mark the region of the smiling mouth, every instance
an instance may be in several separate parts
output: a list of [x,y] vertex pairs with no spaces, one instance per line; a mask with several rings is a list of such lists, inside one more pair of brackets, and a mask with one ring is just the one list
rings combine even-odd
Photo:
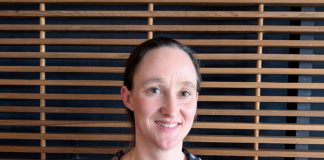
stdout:
[[167,128],[174,128],[178,126],[179,125],[181,124],[179,123],[165,123],[158,121],[156,121],[157,124],[162,127]]

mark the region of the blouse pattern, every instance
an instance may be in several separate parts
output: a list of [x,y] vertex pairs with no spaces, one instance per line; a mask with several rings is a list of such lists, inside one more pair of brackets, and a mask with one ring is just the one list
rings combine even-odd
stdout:
[[[202,159],[194,155],[187,150],[188,149],[183,148],[182,150],[185,155],[187,159],[188,160],[202,160]],[[121,158],[129,151],[125,150],[121,150],[117,152],[116,152],[113,158],[111,159],[114,160],[121,160]]]

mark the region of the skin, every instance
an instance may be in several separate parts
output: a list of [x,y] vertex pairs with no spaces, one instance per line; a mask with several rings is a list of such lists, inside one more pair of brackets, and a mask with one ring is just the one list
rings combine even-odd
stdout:
[[175,47],[159,47],[159,48],[148,51],[138,66],[133,79],[133,88],[130,92],[125,85],[121,89],[121,94],[125,106],[134,112],[135,120],[135,138],[136,144],[134,148],[123,157],[123,159],[150,160],[158,160],[173,159],[177,160],[186,159],[182,151],[183,140],[190,130],[192,126],[196,113],[198,96],[197,87],[197,77],[194,66],[188,55],[181,50]]

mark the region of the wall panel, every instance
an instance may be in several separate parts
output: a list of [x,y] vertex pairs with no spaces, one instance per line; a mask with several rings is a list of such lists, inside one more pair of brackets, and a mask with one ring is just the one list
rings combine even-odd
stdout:
[[0,159],[108,159],[118,150],[128,146],[130,128],[119,94],[125,61],[134,47],[147,39],[159,36],[165,36],[174,38],[196,50],[201,63],[201,70],[203,79],[198,106],[198,118],[184,144],[189,150],[205,159],[275,159],[324,158],[324,108],[324,83],[323,25],[324,17],[322,0],[199,0],[95,0],[91,1],[77,0],[0,0]]

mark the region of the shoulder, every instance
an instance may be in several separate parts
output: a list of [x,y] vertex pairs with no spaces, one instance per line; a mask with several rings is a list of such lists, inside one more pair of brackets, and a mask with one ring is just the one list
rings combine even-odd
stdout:
[[187,150],[188,149],[183,148],[183,152],[187,158],[187,160],[202,160],[202,159],[194,155]]
[[119,160],[128,152],[125,150],[121,150],[117,152],[116,152],[111,160]]

